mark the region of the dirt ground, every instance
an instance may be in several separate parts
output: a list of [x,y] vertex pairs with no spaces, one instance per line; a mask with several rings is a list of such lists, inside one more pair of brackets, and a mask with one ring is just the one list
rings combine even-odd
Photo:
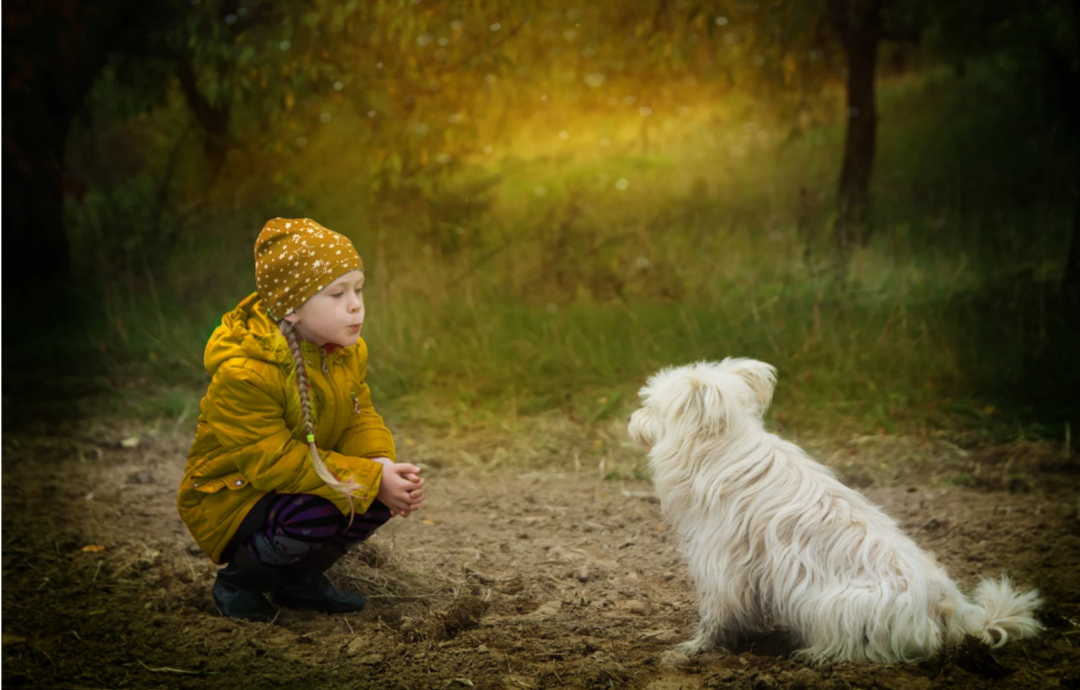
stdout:
[[[935,442],[869,438],[822,442],[813,449],[896,518],[920,545],[934,552],[965,587],[1008,568],[1018,586],[1040,588],[1047,601],[1041,613],[1045,634],[992,652],[973,642],[919,665],[842,664],[811,667],[785,659],[789,646],[781,631],[766,634],[729,654],[712,653],[688,659],[672,651],[696,626],[695,597],[670,529],[666,527],[647,481],[640,479],[640,452],[621,443],[619,429],[576,431],[572,422],[515,430],[506,443],[470,437],[467,430],[447,440],[437,430],[397,430],[402,456],[425,465],[430,495],[422,512],[396,521],[330,571],[337,584],[366,592],[369,608],[347,616],[283,610],[273,625],[239,622],[219,617],[208,595],[217,568],[200,552],[175,513],[174,498],[190,436],[188,427],[90,419],[33,433],[3,434],[3,687],[92,689],[427,688],[609,688],[770,690],[774,688],[1080,688],[1080,458],[1066,459],[1062,448],[1039,444],[960,448],[956,440]],[[527,456],[546,448],[543,464]]]

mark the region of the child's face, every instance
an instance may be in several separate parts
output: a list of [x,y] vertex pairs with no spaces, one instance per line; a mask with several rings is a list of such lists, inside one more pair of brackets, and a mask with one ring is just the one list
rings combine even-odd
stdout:
[[296,332],[303,339],[321,346],[331,343],[344,347],[351,346],[357,342],[365,315],[363,292],[364,274],[357,269],[345,274],[316,294],[292,313],[284,318],[294,324]]

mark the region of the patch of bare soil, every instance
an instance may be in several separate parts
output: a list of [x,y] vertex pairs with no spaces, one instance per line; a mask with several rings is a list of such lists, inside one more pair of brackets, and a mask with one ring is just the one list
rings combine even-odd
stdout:
[[[283,609],[274,624],[244,623],[219,617],[208,596],[216,568],[199,552],[176,514],[174,500],[190,436],[97,422],[42,437],[6,434],[3,443],[3,687],[215,689],[258,688],[609,688],[770,690],[774,688],[1080,688],[1080,531],[1077,464],[1053,449],[1008,447],[950,452],[963,465],[960,486],[929,471],[902,474],[906,484],[879,481],[887,466],[864,442],[835,444],[833,463],[900,522],[919,544],[932,551],[966,587],[1007,569],[1020,587],[1039,587],[1048,601],[1041,612],[1045,634],[995,651],[971,642],[921,665],[841,664],[812,667],[785,659],[790,646],[781,631],[748,641],[732,655],[713,653],[687,659],[671,649],[692,633],[697,617],[694,593],[676,545],[645,480],[603,480],[566,448],[564,465],[530,473],[503,462],[495,469],[429,462],[429,498],[422,513],[392,523],[330,572],[336,583],[368,593],[368,609],[345,617]],[[899,451],[909,468],[925,463],[916,444]]]

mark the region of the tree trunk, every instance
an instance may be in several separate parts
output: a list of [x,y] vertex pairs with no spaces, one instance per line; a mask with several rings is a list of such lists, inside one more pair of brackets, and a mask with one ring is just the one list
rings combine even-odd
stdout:
[[203,148],[209,167],[211,180],[216,179],[224,166],[231,142],[230,131],[229,107],[214,107],[198,88],[197,76],[188,55],[181,54],[174,56],[177,78],[189,109],[203,132]]
[[[1067,305],[1075,312],[1080,313],[1080,180],[1078,178],[1076,207],[1074,211],[1072,234],[1062,281],[1062,289]],[[1076,174],[1080,177],[1080,169]]]
[[31,86],[5,93],[3,131],[3,184],[6,200],[4,215],[4,248],[8,259],[29,270],[8,273],[13,277],[18,273],[18,283],[5,282],[5,294],[38,293],[45,284],[65,283],[69,280],[71,268],[69,244],[63,225],[62,179],[64,144],[73,113],[61,104],[53,104],[51,108],[37,99]]
[[7,254],[24,270],[8,272],[4,287],[4,303],[27,317],[42,315],[46,322],[56,323],[55,311],[39,312],[32,303],[47,304],[69,280],[71,273],[70,247],[63,223],[63,178],[65,145],[71,122],[128,22],[142,6],[130,0],[123,2],[36,0],[7,0],[3,5],[4,32],[3,47],[3,181],[5,192],[4,243]]
[[869,208],[869,187],[876,148],[876,91],[875,80],[878,51],[883,35],[882,0],[830,0],[828,4],[830,20],[843,45],[848,67],[846,90],[847,96],[847,123],[844,156],[838,189],[838,216],[835,239],[840,262],[844,263],[855,245],[864,246],[869,238],[868,212]]
[[[1071,140],[1075,152],[1074,159],[1075,168],[1073,172],[1076,198],[1073,213],[1073,229],[1061,283],[1061,289],[1066,305],[1075,313],[1080,314],[1080,70],[1077,66],[1078,51],[1074,48],[1069,53],[1063,53],[1050,38],[1044,38],[1042,42],[1044,78],[1044,92],[1051,110],[1062,123]],[[1073,47],[1080,39],[1080,3],[1074,3],[1070,21]]]
[[842,244],[846,249],[854,244],[864,247],[869,238],[868,214],[869,204],[869,188],[876,146],[875,69],[878,40],[857,41],[847,52],[849,65],[847,85],[847,129],[843,164],[838,191],[839,211],[839,231]]
[[847,93],[847,127],[843,162],[838,191],[839,214],[837,231],[840,248],[845,257],[853,246],[865,246],[869,238],[868,212],[869,208],[869,187],[876,148],[876,128],[877,124],[875,76],[879,39],[877,32],[869,30],[854,32],[844,46],[848,64]]

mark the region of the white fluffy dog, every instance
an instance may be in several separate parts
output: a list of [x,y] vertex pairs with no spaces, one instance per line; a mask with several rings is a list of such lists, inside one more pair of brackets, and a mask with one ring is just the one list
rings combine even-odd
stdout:
[[698,634],[677,648],[688,655],[735,642],[742,634],[763,630],[770,622],[791,630],[800,647],[795,656],[814,662],[857,660],[885,662],[914,661],[935,655],[944,644],[958,642],[968,633],[996,648],[1010,640],[1033,636],[1042,628],[1032,614],[1041,601],[1036,591],[1016,594],[1007,579],[981,582],[968,601],[942,567],[902,532],[896,523],[861,494],[839,482],[830,469],[812,459],[801,448],[765,430],[762,417],[771,400],[776,379],[774,367],[756,360],[729,358],[719,363],[705,362],[659,371],[640,391],[642,406],[629,417],[629,435],[648,448],[655,487],[664,512],[677,528],[701,604]]

